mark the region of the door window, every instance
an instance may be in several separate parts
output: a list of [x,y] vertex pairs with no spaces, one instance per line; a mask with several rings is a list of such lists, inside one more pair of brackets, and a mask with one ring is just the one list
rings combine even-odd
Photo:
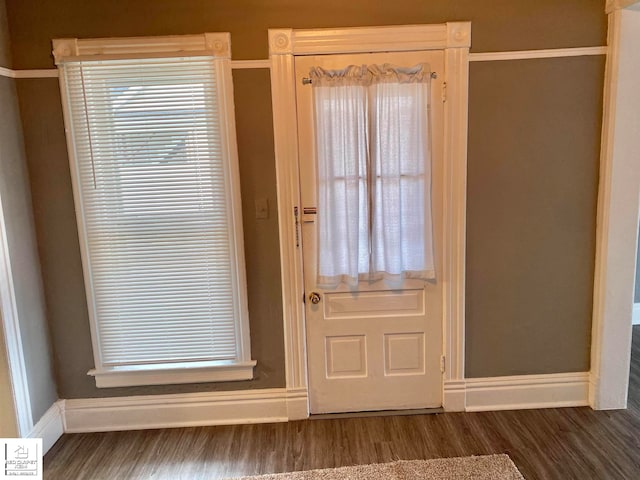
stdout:
[[326,287],[343,282],[355,286],[359,280],[378,280],[383,278],[392,283],[399,283],[405,278],[431,279],[435,277],[433,252],[430,189],[430,173],[431,161],[429,112],[431,71],[427,63],[405,69],[386,64],[350,66],[341,70],[328,70],[318,67],[311,68],[315,117],[318,195],[318,284]]

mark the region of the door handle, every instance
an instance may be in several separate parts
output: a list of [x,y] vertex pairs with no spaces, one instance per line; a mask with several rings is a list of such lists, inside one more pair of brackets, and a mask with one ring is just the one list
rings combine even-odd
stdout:
[[321,300],[321,295],[317,292],[311,292],[309,295],[309,299],[313,305],[318,304]]

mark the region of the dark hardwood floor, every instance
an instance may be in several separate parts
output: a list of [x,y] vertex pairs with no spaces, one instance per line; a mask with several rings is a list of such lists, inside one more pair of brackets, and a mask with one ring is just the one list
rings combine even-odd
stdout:
[[313,420],[286,423],[83,434],[65,434],[45,457],[45,479],[216,479],[238,476],[391,461],[401,459],[421,459],[501,453],[508,453],[526,479],[640,479],[640,327],[634,327],[629,407],[623,411],[593,411],[589,408],[574,408],[474,413],[450,413],[423,415]]

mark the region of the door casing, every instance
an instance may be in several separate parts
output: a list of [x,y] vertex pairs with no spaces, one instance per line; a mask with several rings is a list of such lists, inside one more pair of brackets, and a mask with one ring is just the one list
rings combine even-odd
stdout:
[[466,192],[469,51],[471,38],[471,22],[451,22],[444,24],[307,30],[269,29],[272,98],[276,165],[282,285],[286,381],[289,419],[300,419],[309,417],[306,354],[305,314],[302,301],[304,292],[300,232],[299,225],[301,213],[299,184],[295,72],[294,56],[311,55],[436,50],[443,50],[445,59],[444,122],[443,247],[443,350],[444,354],[443,407],[446,411],[464,411],[466,403],[464,377],[464,335]]

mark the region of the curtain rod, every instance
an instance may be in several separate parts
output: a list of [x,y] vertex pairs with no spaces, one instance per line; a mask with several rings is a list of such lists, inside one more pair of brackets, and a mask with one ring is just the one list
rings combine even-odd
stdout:
[[[302,80],[302,84],[304,85],[308,85],[313,83],[311,78],[307,77],[303,77]],[[438,77],[438,76],[437,72],[431,72],[430,76],[431,76],[432,79],[437,79]]]

